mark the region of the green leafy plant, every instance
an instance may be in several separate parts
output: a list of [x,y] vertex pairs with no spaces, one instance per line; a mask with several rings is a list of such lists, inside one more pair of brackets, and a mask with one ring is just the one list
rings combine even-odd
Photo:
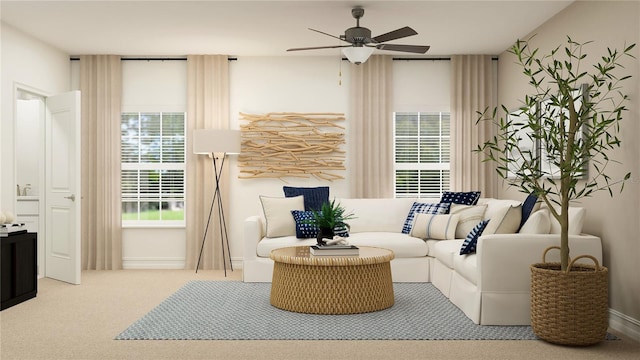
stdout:
[[[563,271],[567,270],[569,259],[568,235],[569,223],[568,211],[571,201],[586,197],[599,190],[607,190],[612,197],[612,189],[618,184],[623,191],[624,182],[630,178],[630,172],[621,179],[612,179],[607,173],[607,165],[616,161],[608,156],[611,151],[622,146],[618,136],[623,115],[627,108],[628,95],[623,93],[621,83],[631,77],[617,75],[618,68],[624,68],[620,63],[621,58],[634,56],[630,53],[636,44],[628,46],[621,50],[607,48],[607,53],[588,71],[581,68],[581,64],[587,57],[585,46],[591,42],[579,43],[567,37],[567,44],[558,46],[546,55],[539,54],[539,49],[532,49],[527,41],[519,40],[510,48],[509,53],[513,54],[532,88],[531,94],[525,96],[520,109],[510,113],[504,105],[500,107],[502,115],[498,115],[498,108],[480,114],[479,121],[491,121],[497,125],[497,135],[478,147],[476,151],[486,154],[486,161],[494,161],[500,177],[507,179],[510,173],[516,175],[511,184],[518,186],[521,192],[537,194],[548,207],[552,216],[558,221],[561,227],[561,266]],[[540,151],[533,150],[530,144],[539,144]]]
[[313,212],[313,218],[311,222],[321,229],[329,229],[333,230],[339,227],[345,227],[350,230],[350,226],[345,221],[356,218],[353,214],[347,212],[335,199],[330,202],[323,203],[319,211],[315,210]]

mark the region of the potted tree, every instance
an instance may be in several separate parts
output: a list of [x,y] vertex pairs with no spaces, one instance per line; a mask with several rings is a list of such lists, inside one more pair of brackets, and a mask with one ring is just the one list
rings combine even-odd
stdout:
[[[606,190],[613,196],[613,189],[619,186],[621,191],[630,173],[619,179],[612,179],[607,173],[607,165],[616,161],[609,157],[610,152],[620,147],[619,131],[628,98],[620,84],[631,77],[619,75],[620,61],[623,57],[632,57],[633,44],[621,50],[609,49],[593,67],[586,69],[581,65],[587,57],[585,46],[590,43],[578,43],[567,37],[566,43],[555,48],[548,54],[542,54],[530,46],[529,40],[518,40],[508,51],[513,54],[531,86],[531,93],[526,95],[517,111],[509,111],[505,106],[481,113],[478,121],[490,120],[497,125],[497,135],[478,147],[476,151],[486,154],[486,161],[495,161],[499,176],[509,180],[523,192],[536,194],[547,206],[551,215],[560,223],[560,263],[544,263],[532,265],[531,312],[532,327],[537,336],[548,341],[561,344],[584,345],[596,343],[604,339],[608,325],[608,285],[607,270],[592,257],[594,266],[570,264],[569,245],[569,207],[572,201],[592,195],[595,191]],[[598,313],[581,314],[586,310]],[[585,324],[585,317],[591,323]]]
[[347,213],[343,207],[333,199],[332,201],[323,203],[319,211],[313,209],[313,219],[310,221],[317,226],[319,230],[317,237],[317,243],[322,246],[326,243],[323,239],[333,239],[336,230],[344,229],[348,229],[351,227],[344,221],[355,218],[353,214]]

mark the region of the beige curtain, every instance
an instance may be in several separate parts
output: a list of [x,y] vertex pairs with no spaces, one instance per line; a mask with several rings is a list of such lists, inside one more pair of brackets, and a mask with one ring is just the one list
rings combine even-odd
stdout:
[[497,196],[497,177],[492,162],[482,162],[483,155],[473,151],[486,140],[493,136],[493,127],[487,120],[476,124],[478,117],[477,111],[483,112],[487,107],[491,111],[496,105],[496,100],[494,94],[494,76],[491,56],[481,55],[457,55],[452,57],[451,84],[451,191],[469,191],[480,190],[483,197]]
[[349,150],[348,155],[350,171],[350,192],[352,198],[388,198],[393,197],[393,135],[392,62],[392,56],[386,56],[374,55],[361,65],[351,65],[351,91],[350,116],[348,125],[349,131]]
[[[229,129],[229,88],[228,57],[220,55],[188,55],[187,60],[187,68],[188,74],[187,143],[186,204],[186,258],[185,269],[196,269],[215,187],[215,178],[212,159],[204,155],[194,155],[191,147],[194,129]],[[216,205],[213,212],[199,269],[222,269],[223,261],[218,213]],[[229,158],[225,162],[220,185],[225,216],[229,219],[229,203],[228,199],[229,177]]]
[[120,178],[121,170],[120,143],[121,94],[122,89],[121,60],[119,56],[109,55],[88,55],[80,57],[80,71],[81,111],[81,176],[82,188],[81,240],[82,268],[94,270],[114,270],[122,268],[121,193]]

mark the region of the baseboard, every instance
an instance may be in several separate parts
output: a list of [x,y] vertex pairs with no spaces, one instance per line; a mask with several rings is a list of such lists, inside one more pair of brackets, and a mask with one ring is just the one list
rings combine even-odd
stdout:
[[640,341],[640,320],[631,317],[612,309],[609,309],[609,327],[614,330],[618,331],[623,334],[637,341]]
[[[158,258],[148,257],[127,257],[123,259],[123,269],[184,269],[185,265],[185,258],[160,257]],[[241,258],[233,258],[232,263],[234,269],[242,269],[243,262]]]
[[160,257],[156,258],[150,257],[123,257],[123,269],[184,269],[185,263],[185,259],[176,257]]

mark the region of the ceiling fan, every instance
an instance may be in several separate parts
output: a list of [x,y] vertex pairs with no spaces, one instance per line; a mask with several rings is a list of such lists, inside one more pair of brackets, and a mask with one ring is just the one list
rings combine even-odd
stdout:
[[343,53],[352,63],[359,64],[366,61],[375,49],[423,54],[427,52],[431,46],[391,44],[386,44],[386,42],[418,34],[417,32],[408,26],[377,36],[371,38],[371,30],[364,27],[360,27],[359,22],[360,18],[364,16],[364,9],[360,7],[352,8],[351,14],[356,20],[356,26],[347,29],[344,35],[336,36],[311,28],[308,29],[340,40],[349,43],[349,45],[321,46],[317,47],[291,48],[286,51],[312,50],[319,49],[343,48]]

